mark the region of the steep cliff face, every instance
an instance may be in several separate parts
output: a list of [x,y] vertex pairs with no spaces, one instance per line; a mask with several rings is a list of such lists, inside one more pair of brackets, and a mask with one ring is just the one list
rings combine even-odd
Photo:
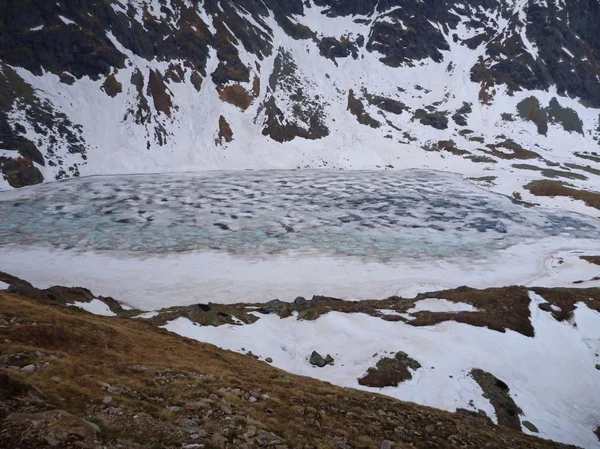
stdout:
[[588,166],[600,136],[600,39],[595,27],[600,19],[600,4],[595,0],[481,0],[465,2],[454,0],[142,0],[4,1],[0,1],[0,168],[3,186],[21,187],[42,181],[92,174],[218,169],[325,167],[336,168],[429,167],[472,173],[483,170],[508,171],[517,145],[535,164]]

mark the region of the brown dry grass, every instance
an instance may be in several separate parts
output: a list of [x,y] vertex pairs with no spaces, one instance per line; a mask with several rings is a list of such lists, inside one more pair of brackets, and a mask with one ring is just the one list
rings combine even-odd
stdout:
[[[129,386],[137,395],[119,395],[118,400],[121,406],[141,411],[154,423],[148,427],[146,438],[168,438],[159,433],[162,423],[175,420],[173,414],[165,410],[165,405],[180,404],[214,393],[228,402],[233,410],[232,420],[257,422],[270,431],[284,435],[289,445],[308,443],[320,447],[333,447],[331,442],[334,437],[347,438],[350,446],[357,448],[378,448],[383,439],[395,440],[395,447],[430,447],[434,437],[438,448],[450,448],[463,443],[463,447],[514,448],[551,448],[559,445],[495,426],[474,417],[449,413],[395,400],[388,397],[338,387],[312,379],[292,375],[254,359],[174,335],[151,324],[125,318],[102,317],[74,308],[0,292],[0,318],[7,320],[14,319],[13,324],[0,328],[0,350],[3,355],[41,351],[51,364],[31,375],[19,371],[0,369],[15,381],[33,385],[49,398],[50,406],[62,408],[81,417],[89,404],[100,404],[105,392],[101,390],[99,382]],[[231,394],[218,391],[223,386],[240,388],[247,391],[261,389],[271,397],[267,402],[252,403]],[[165,385],[157,385],[156,371],[179,373],[183,376]],[[223,415],[215,412],[203,426],[209,431],[222,425]],[[126,443],[129,435],[122,429],[114,432]],[[422,429],[429,425],[435,426],[435,433],[428,433]],[[151,368],[142,372],[135,369],[136,365],[144,365]],[[110,438],[109,428],[102,438]],[[393,430],[400,427],[404,429],[401,434]],[[174,444],[181,444],[171,435]],[[118,425],[127,426],[126,419]],[[150,400],[158,397],[162,402]]]
[[579,258],[593,264],[600,265],[600,256],[580,256]]
[[527,189],[535,196],[549,196],[547,197],[563,196],[582,201],[588,206],[593,208],[600,209],[600,193],[591,191],[577,189],[569,186],[559,181],[541,180],[536,180],[524,186]]
[[253,97],[245,88],[238,84],[233,84],[233,85],[224,87],[222,88],[218,88],[218,91],[220,99],[226,102],[238,107],[243,111],[244,111],[249,107],[253,100]]

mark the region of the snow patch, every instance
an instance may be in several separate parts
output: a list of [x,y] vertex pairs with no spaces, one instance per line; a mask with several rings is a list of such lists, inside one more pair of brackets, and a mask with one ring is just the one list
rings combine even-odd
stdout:
[[107,316],[116,316],[117,314],[111,311],[107,304],[99,300],[94,298],[89,302],[77,302],[68,305],[78,307],[96,315]]

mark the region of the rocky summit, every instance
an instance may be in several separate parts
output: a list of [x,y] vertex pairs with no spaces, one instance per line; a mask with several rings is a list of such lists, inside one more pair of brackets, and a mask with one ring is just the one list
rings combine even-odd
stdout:
[[[532,198],[557,195],[583,199],[597,181],[600,93],[600,43],[596,27],[600,19],[600,4],[595,0],[216,0],[58,0],[0,1],[0,168],[4,189],[82,175],[218,169],[273,168],[431,168],[478,174],[482,187]],[[577,188],[567,187],[559,180],[544,190],[534,183],[541,178],[568,178]],[[505,172],[519,173],[519,181],[505,181]]]

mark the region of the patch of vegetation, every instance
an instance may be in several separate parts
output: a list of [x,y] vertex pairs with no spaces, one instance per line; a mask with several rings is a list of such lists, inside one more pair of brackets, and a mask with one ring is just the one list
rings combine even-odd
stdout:
[[478,163],[497,163],[497,161],[491,157],[478,155],[469,155],[465,157],[473,162]]
[[473,177],[467,178],[470,180],[476,182],[480,182],[485,183],[494,184],[494,181],[498,178],[495,176],[485,176],[483,177]]
[[539,167],[534,165],[526,164],[513,164],[512,167],[518,169],[536,171],[540,172],[544,176],[550,178],[561,178],[581,180],[587,180],[588,178],[581,174],[573,172],[557,170]]
[[541,180],[536,180],[524,186],[527,189],[534,195],[539,196],[546,196],[550,197],[561,196],[583,201],[586,205],[600,210],[600,193],[591,191],[577,189],[564,183],[559,181]]
[[600,170],[592,167],[588,165],[584,166],[582,165],[569,163],[565,163],[564,166],[573,169],[575,169],[587,172],[594,175],[600,176]]
[[594,152],[589,153],[587,152],[574,152],[573,154],[578,157],[584,159],[591,160],[595,162],[600,163],[600,156],[598,153]]

